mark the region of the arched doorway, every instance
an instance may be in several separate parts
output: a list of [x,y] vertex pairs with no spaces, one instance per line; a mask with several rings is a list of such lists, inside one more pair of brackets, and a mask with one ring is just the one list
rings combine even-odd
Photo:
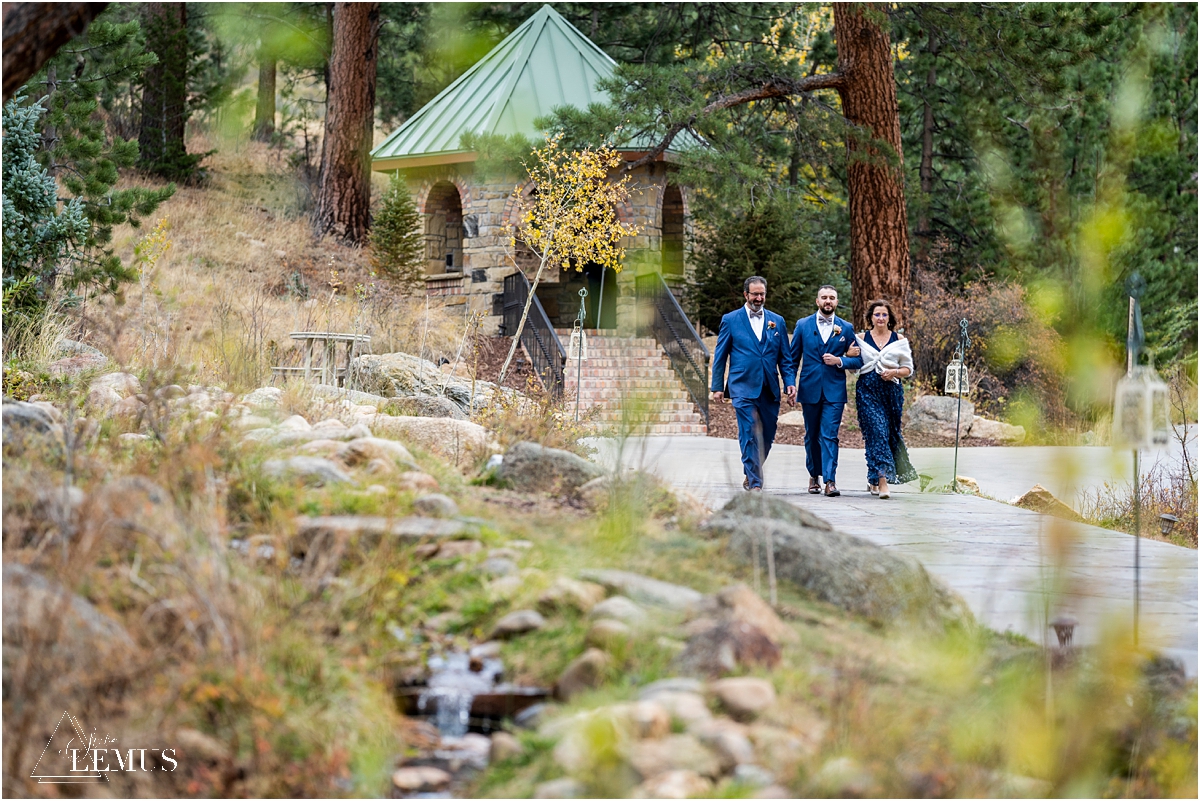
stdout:
[[664,190],[662,207],[661,232],[662,274],[666,277],[684,277],[684,205],[680,187],[673,185],[667,185]]
[[587,307],[586,328],[600,328],[611,329],[617,327],[617,302],[618,294],[617,273],[611,268],[590,264],[585,267],[583,272],[587,282],[588,295],[586,299]]
[[430,190],[425,203],[426,229],[426,274],[438,274],[463,271],[463,216],[461,199],[457,186],[447,181],[442,181],[435,184]]

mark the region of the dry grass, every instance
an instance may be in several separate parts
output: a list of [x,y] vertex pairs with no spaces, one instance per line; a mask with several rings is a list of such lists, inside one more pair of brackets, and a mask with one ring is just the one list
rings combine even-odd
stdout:
[[[265,145],[254,144],[209,157],[210,178],[204,186],[184,186],[156,212],[156,219],[166,219],[166,234],[171,246],[159,262],[125,290],[123,302],[93,296],[73,316],[81,338],[113,356],[117,362],[137,370],[174,364],[191,364],[200,380],[235,390],[254,388],[270,380],[270,366],[299,364],[300,347],[287,336],[296,330],[325,330],[370,334],[372,351],[377,353],[401,350],[431,358],[453,358],[467,321],[427,305],[425,298],[402,295],[370,271],[366,252],[328,239],[314,241],[304,212],[308,190]],[[123,228],[114,236],[118,254],[132,262],[134,247],[156,220],[138,230]],[[153,179],[126,176],[124,185],[153,185]],[[190,150],[208,149],[206,141],[192,141]]]

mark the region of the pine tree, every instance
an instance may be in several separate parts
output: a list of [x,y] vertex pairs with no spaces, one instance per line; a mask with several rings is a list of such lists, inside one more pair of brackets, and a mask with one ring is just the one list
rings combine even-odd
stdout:
[[203,156],[186,153],[185,134],[189,113],[188,100],[189,47],[186,3],[151,2],[142,7],[147,49],[157,56],[155,63],[144,71],[141,125],[139,136],[139,163],[146,171],[171,179],[185,179],[192,175]]
[[424,274],[424,242],[421,217],[411,196],[404,178],[398,172],[393,174],[387,190],[383,197],[379,210],[375,215],[369,239],[371,249],[370,260],[373,267],[409,292],[417,291]]
[[375,104],[377,47],[380,22],[379,3],[336,2],[332,9],[333,35],[328,67],[327,109],[320,171],[312,227],[316,237],[331,234],[342,241],[357,245],[365,243],[370,224],[370,157]]
[[768,306],[791,321],[812,313],[817,290],[822,284],[833,283],[844,296],[850,290],[846,259],[840,252],[838,237],[827,225],[828,221],[808,205],[780,196],[761,200],[745,211],[714,209],[708,211],[709,224],[697,231],[691,261],[695,269],[694,278],[688,288],[687,303],[690,314],[710,330],[717,331],[722,315],[743,303],[743,281],[750,275],[762,275],[768,282]]
[[89,232],[89,224],[79,197],[69,201],[59,212],[56,181],[36,160],[35,155],[42,141],[36,125],[45,112],[40,103],[22,105],[23,93],[19,91],[3,108],[3,323],[6,331],[15,320],[14,315],[30,318],[38,316],[63,264],[85,245]]
[[71,291],[88,286],[112,293],[133,276],[111,249],[113,226],[128,223],[135,227],[176,191],[173,184],[158,188],[134,187],[116,190],[120,169],[133,167],[138,161],[138,142],[110,135],[99,111],[103,102],[110,106],[104,110],[111,116],[117,98],[128,97],[132,86],[157,57],[146,52],[138,21],[114,22],[110,11],[93,22],[84,36],[64,47],[30,85],[46,87],[43,102],[48,111],[40,122],[42,148],[36,158],[81,207],[90,225],[86,237],[80,242],[66,271],[61,273],[64,288]]

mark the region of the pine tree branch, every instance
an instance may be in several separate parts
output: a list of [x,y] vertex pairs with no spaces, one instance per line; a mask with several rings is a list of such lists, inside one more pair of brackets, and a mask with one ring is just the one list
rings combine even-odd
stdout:
[[623,169],[627,173],[657,160],[670,146],[678,135],[686,129],[691,129],[698,119],[717,112],[759,100],[774,98],[785,98],[824,89],[837,89],[843,85],[844,78],[839,72],[795,79],[775,76],[757,85],[719,97],[709,103],[702,109],[670,127],[660,142],[635,161],[627,163]]

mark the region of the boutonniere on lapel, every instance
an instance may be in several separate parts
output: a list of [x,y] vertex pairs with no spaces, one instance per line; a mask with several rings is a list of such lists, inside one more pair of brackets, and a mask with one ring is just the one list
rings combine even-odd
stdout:
[[833,328],[832,332],[834,336],[840,336],[842,332],[842,328],[836,324]]
[[773,321],[768,321],[767,324],[767,329],[772,330],[776,329],[776,323]]

